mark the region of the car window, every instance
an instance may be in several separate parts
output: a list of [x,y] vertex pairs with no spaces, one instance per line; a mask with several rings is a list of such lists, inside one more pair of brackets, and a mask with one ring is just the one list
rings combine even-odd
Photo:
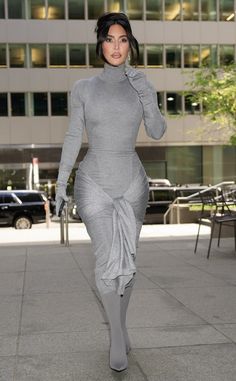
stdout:
[[16,192],[15,193],[19,199],[23,202],[37,202],[42,201],[41,195],[38,193],[18,192],[20,193]]
[[172,189],[164,189],[161,188],[153,190],[149,193],[151,193],[150,201],[173,201],[175,198],[174,190]]
[[16,203],[16,201],[13,196],[12,194],[3,194],[1,195],[0,196],[0,202],[1,204],[6,203]]

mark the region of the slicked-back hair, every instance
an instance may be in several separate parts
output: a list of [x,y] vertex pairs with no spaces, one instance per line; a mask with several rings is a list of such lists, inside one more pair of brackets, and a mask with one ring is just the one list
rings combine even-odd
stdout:
[[118,24],[122,26],[126,32],[130,47],[131,57],[131,65],[138,65],[139,53],[139,46],[138,42],[134,36],[133,37],[131,26],[128,17],[123,13],[113,12],[111,13],[106,13],[98,18],[97,23],[95,30],[97,34],[97,39],[96,52],[97,56],[105,62],[107,62],[103,54],[102,45],[108,35],[109,29],[113,24]]

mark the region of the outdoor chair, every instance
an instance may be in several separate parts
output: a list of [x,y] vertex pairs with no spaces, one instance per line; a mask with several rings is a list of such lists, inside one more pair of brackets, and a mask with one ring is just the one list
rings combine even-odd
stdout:
[[210,223],[211,229],[207,255],[207,259],[209,259],[212,241],[216,224],[220,225],[219,226],[218,237],[218,241],[217,245],[219,248],[220,242],[222,229],[222,225],[228,225],[234,228],[235,252],[236,250],[236,217],[235,200],[225,198],[224,193],[220,190],[219,196],[216,196],[214,190],[209,190],[206,192],[199,192],[199,196],[201,200],[202,206],[199,221],[198,231],[196,239],[194,253],[196,253],[198,244],[200,229],[202,224]]

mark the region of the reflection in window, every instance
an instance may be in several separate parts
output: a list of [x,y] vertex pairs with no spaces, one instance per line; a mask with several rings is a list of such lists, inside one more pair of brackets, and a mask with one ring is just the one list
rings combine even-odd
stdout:
[[29,0],[28,4],[29,14],[29,18],[34,19],[45,19],[46,17],[46,13],[45,0]]
[[217,46],[215,45],[205,45],[201,46],[201,64],[207,66],[216,66],[217,64]]
[[46,67],[46,45],[34,44],[36,45],[30,45],[30,63],[31,67],[35,68]]
[[50,19],[64,19],[65,17],[65,11],[64,0],[48,0],[48,11],[47,18]]
[[179,21],[181,17],[181,11],[180,0],[175,1],[171,0],[165,0],[165,20],[177,20]]
[[9,51],[10,61],[10,67],[15,68],[26,67],[26,46],[24,45],[17,44],[15,45],[10,45]]
[[25,99],[26,95],[25,93],[11,93],[11,115],[14,116],[25,116],[26,114],[26,103]]
[[21,19],[25,18],[25,2],[21,0],[8,0],[8,18],[11,19]]
[[83,19],[85,18],[84,11],[84,0],[68,0],[68,18],[71,19]]
[[176,45],[170,46],[172,45],[167,45],[166,48],[166,67],[169,68],[177,68],[181,67],[181,47],[180,45]]
[[85,66],[86,64],[86,59],[85,48],[86,48],[85,44],[70,44],[69,47],[69,63],[70,67],[74,67]]
[[192,99],[191,96],[192,95],[187,95],[184,97],[185,113],[190,114],[198,114],[200,111],[200,104]]
[[234,45],[221,45],[220,48],[220,54],[219,52],[220,60],[220,65],[228,65],[233,63],[234,61]]
[[199,18],[198,0],[183,0],[182,6],[183,12],[183,20],[198,20]]
[[219,17],[220,21],[234,21],[235,17],[234,8],[234,0],[219,0],[219,10],[220,14]]
[[184,67],[189,68],[194,68],[199,67],[200,56],[200,52],[199,45],[185,45],[184,48]]
[[103,67],[104,64],[102,60],[98,57],[97,58],[96,51],[96,45],[94,44],[89,44],[89,65],[93,67]]
[[158,92],[157,95],[157,99],[159,108],[162,113],[164,112],[164,92]]
[[217,10],[216,4],[216,0],[201,0],[201,19],[204,21],[214,21],[217,19],[217,15],[216,8]]
[[49,66],[52,67],[65,67],[66,65],[66,45],[64,44],[53,44],[49,45]]
[[143,19],[143,1],[141,0],[127,0],[127,8],[126,12],[130,20],[139,20]]
[[4,4],[4,0],[0,0],[0,19],[4,19],[5,17],[5,11]]
[[96,2],[93,0],[88,0],[88,18],[91,19],[96,19],[104,13],[104,0],[96,0]]
[[162,0],[146,0],[146,19],[149,20],[162,20],[163,16],[162,15]]
[[108,12],[124,12],[124,0],[107,0],[107,6]]
[[8,116],[8,104],[7,93],[0,93],[0,117]]
[[32,114],[35,116],[47,116],[48,114],[48,99],[46,91],[41,93],[35,93],[31,94],[31,100]]
[[51,93],[51,115],[54,116],[66,116],[68,113],[67,97],[67,93],[61,92],[54,92],[56,93]]
[[182,112],[182,98],[180,94],[176,93],[167,93],[167,113],[172,114],[181,114]]
[[147,66],[150,67],[163,67],[163,45],[147,45],[146,49],[147,53]]
[[6,45],[4,44],[0,44],[0,68],[5,68],[7,66],[6,55]]
[[143,67],[144,65],[144,47],[143,45],[139,45],[139,57],[138,66]]

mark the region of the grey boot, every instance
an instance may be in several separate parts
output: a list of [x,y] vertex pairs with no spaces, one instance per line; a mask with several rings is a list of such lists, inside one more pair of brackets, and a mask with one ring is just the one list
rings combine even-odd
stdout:
[[121,297],[115,292],[112,292],[101,295],[105,311],[109,322],[110,328],[110,339],[111,343],[110,346],[110,368],[116,371],[121,371],[127,369],[128,363],[126,352],[126,347],[121,324]]
[[123,332],[125,342],[126,346],[126,353],[128,354],[131,349],[131,346],[127,330],[126,325],[126,318],[127,310],[130,299],[130,297],[132,292],[134,281],[134,277],[125,289],[125,291],[122,297],[121,298],[121,324]]

